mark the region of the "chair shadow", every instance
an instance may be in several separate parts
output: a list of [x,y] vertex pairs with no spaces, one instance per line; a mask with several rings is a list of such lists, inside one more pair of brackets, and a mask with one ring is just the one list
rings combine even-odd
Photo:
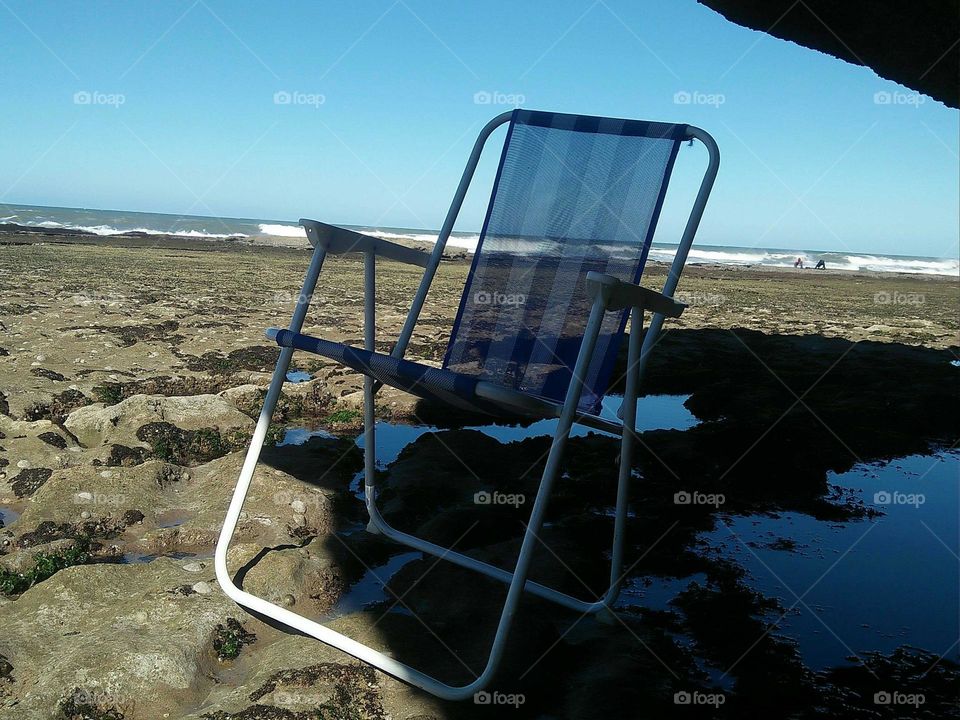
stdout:
[[[679,509],[672,496],[684,487],[725,494],[727,515],[794,511],[839,523],[865,517],[864,505],[830,496],[826,475],[868,462],[954,446],[960,438],[960,416],[954,411],[959,370],[950,350],[807,335],[766,334],[752,330],[676,329],[665,334],[652,355],[642,393],[690,395],[685,406],[703,422],[690,429],[642,432],[637,443],[625,556],[628,578],[683,577],[702,572],[719,592],[681,598],[676,609],[662,613],[628,605],[608,624],[527,595],[516,614],[504,662],[490,690],[525,698],[510,717],[629,717],[640,708],[655,717],[674,716],[674,692],[716,689],[701,668],[718,662],[710,630],[697,619],[721,613],[732,632],[763,635],[763,601],[745,590],[737,568],[698,553],[696,534],[716,527],[717,508]],[[544,435],[503,443],[478,430],[453,428],[421,435],[381,472],[379,506],[387,520],[398,528],[512,571],[550,439]],[[389,569],[383,597],[363,608],[361,625],[376,626],[373,643],[393,656],[453,684],[466,684],[483,670],[500,614],[507,586],[429,555]],[[584,599],[596,599],[607,587],[619,445],[618,439],[596,433],[571,438],[530,577]],[[315,439],[306,446],[265,449],[262,462],[334,494],[338,531],[319,539],[341,561],[345,577],[354,581],[409,549],[363,532],[364,511],[349,484],[359,470],[360,451],[347,461],[348,472],[324,472],[352,440]],[[734,672],[731,706],[739,716],[803,714],[830,702],[832,691],[817,685],[795,650],[768,636]],[[450,717],[488,717],[506,709],[467,702],[444,704]],[[514,503],[476,504],[475,494],[486,491],[514,497]],[[416,415],[433,420],[452,417],[441,408],[421,403]],[[687,708],[689,717],[710,717],[714,708]],[[674,638],[680,632],[696,641],[685,647]],[[456,415],[456,421],[474,426],[476,417]],[[626,359],[622,356],[613,377],[621,379]],[[623,391],[619,380],[610,391]]]

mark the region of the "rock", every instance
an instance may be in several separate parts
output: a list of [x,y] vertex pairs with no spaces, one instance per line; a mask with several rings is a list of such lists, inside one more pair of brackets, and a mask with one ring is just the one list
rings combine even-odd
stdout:
[[[127,720],[181,716],[184,698],[205,693],[218,666],[212,648],[214,629],[228,618],[245,619],[245,613],[209,582],[210,592],[182,594],[175,589],[197,581],[171,560],[159,559],[147,564],[120,565],[104,564],[68,568],[32,588],[14,602],[0,606],[0,652],[14,668],[9,693],[16,701],[16,718],[23,720],[48,720],[51,710],[77,690],[95,699],[99,710],[110,708],[123,713]],[[68,641],[73,636],[82,637],[84,642]]]
[[86,447],[117,443],[129,446],[145,445],[137,436],[139,428],[152,423],[167,423],[185,431],[216,427],[221,433],[235,430],[252,431],[253,421],[221,397],[214,395],[198,395],[186,397],[174,397],[135,395],[113,405],[105,407],[99,404],[79,408],[70,413],[64,424]]
[[[82,466],[54,471],[35,493],[15,526],[21,534],[28,533],[44,522],[72,525],[80,521],[132,518],[121,539],[130,544],[129,550],[145,553],[210,550],[217,541],[243,459],[243,453],[232,454],[196,468],[191,476],[172,464],[152,461],[131,468],[117,467],[106,478],[93,466]],[[332,504],[326,494],[268,466],[261,466],[256,473],[245,506],[247,516],[239,521],[235,538],[235,543],[252,542],[262,547],[282,545],[311,534],[324,533],[334,526]],[[304,515],[298,516],[291,507],[291,497],[304,503]],[[133,528],[138,519],[143,523]]]
[[[446,703],[354,660],[336,649],[310,638],[287,635],[261,648],[253,646],[256,662],[241,681],[214,686],[199,712],[187,716],[185,720],[226,720],[231,717],[257,718],[331,717],[361,720],[434,720],[457,716],[457,705]],[[375,614],[357,614],[331,621],[330,627],[351,637],[360,638],[382,647],[384,634]]]
[[10,480],[10,486],[14,493],[18,498],[29,497],[49,479],[53,471],[49,468],[32,468],[23,470]]
[[255,417],[259,414],[265,394],[265,388],[259,385],[249,383],[242,385],[226,389],[219,393],[219,396],[248,416]]
[[298,607],[310,609],[309,615],[319,615],[331,609],[345,588],[344,574],[330,551],[326,548],[328,543],[327,539],[317,539],[305,547],[270,551],[246,572],[243,578],[243,589],[277,604],[284,604],[290,597]]

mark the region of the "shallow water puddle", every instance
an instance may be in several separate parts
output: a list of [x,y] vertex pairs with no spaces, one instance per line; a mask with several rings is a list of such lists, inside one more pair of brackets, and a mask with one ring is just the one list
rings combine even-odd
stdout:
[[286,381],[292,383],[300,383],[310,381],[312,378],[311,374],[305,371],[297,370],[291,370],[286,373]]
[[164,511],[156,515],[156,523],[159,528],[174,528],[183,524],[197,515],[194,511],[174,509],[172,510]]
[[121,563],[126,564],[135,564],[148,563],[159,558],[164,557],[179,560],[190,558],[197,558],[201,559],[208,558],[212,558],[213,554],[204,555],[194,552],[185,552],[178,551],[167,553],[151,553],[129,552],[120,556]]
[[946,452],[930,456],[910,456],[882,465],[867,464],[828,478],[830,483],[860,493],[865,505],[883,512],[882,516],[861,521],[830,524],[799,513],[781,513],[777,517],[757,516],[727,518],[717,529],[702,536],[713,552],[735,561],[748,571],[747,584],[766,595],[779,598],[787,614],[780,620],[780,612],[769,618],[779,626],[774,632],[797,640],[804,662],[814,670],[846,663],[849,656],[871,650],[888,652],[905,643],[958,660],[960,653],[955,644],[958,633],[958,585],[960,578],[957,555],[960,452]]
[[618,608],[637,606],[645,610],[664,611],[671,611],[670,602],[695,582],[706,586],[707,578],[706,573],[696,573],[690,576],[679,578],[671,578],[655,576],[634,577],[627,580],[615,605]]
[[288,445],[301,445],[307,442],[311,437],[320,437],[328,439],[335,439],[334,435],[322,429],[311,429],[303,427],[298,427],[294,428],[289,428],[285,429],[283,440],[277,444],[278,447]]
[[[688,430],[701,422],[683,405],[691,395],[648,395],[638,398],[637,403],[636,430],[640,432],[655,430]],[[540,436],[552,436],[557,426],[558,420],[542,420],[526,426],[494,424],[470,427],[505,443]],[[623,397],[618,395],[608,395],[603,398],[599,415],[605,419],[620,422],[617,414],[623,402]],[[570,437],[581,437],[591,433],[602,432],[582,425],[574,425]]]
[[20,517],[20,513],[12,508],[5,506],[0,506],[0,527],[8,527],[15,522]]
[[[335,617],[357,612],[377,603],[393,600],[391,596],[387,593],[384,586],[399,570],[409,563],[423,557],[422,552],[407,552],[392,557],[384,564],[370,569],[340,597],[329,615]],[[388,611],[410,614],[402,603],[398,603]]]
[[[652,430],[687,430],[701,422],[683,405],[691,395],[649,395],[638,399],[637,430],[641,432]],[[395,424],[378,421],[376,428],[378,465],[388,465],[396,460],[402,449],[425,433],[439,431],[436,426]],[[481,432],[503,443],[518,441],[540,436],[551,436],[555,430],[558,420],[542,420],[528,425],[502,424],[473,425],[463,428]],[[605,396],[602,403],[601,417],[619,422],[617,414],[623,400],[622,396]],[[570,432],[571,437],[580,437],[600,431],[577,424]],[[357,441],[358,448],[364,448],[364,440],[362,434]]]

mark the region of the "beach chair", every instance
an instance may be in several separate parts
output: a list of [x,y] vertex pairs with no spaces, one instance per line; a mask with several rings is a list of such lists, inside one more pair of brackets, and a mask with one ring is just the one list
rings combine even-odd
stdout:
[[[445,699],[466,699],[485,687],[498,669],[517,606],[524,591],[582,613],[609,613],[619,592],[638,389],[642,373],[665,317],[679,317],[685,306],[672,298],[719,167],[719,150],[710,134],[693,126],[520,110],[496,116],[481,130],[431,254],[312,220],[300,220],[314,251],[289,328],[266,330],[282,349],[216,548],[215,565],[219,584],[235,602],[335,647],[398,678]],[[506,583],[509,587],[485,669],[469,684],[454,687],[290,610],[237,588],[226,567],[226,556],[294,350],[320,354],[364,374],[364,446],[365,499],[370,531]],[[558,422],[513,571],[497,567],[389,526],[377,508],[375,395],[383,383],[423,398],[495,417],[555,418]],[[621,439],[609,588],[600,599],[580,599],[528,579],[531,561],[570,430],[575,423],[618,434]],[[493,130],[508,125],[489,205],[441,368],[403,358],[485,143]],[[364,253],[364,347],[358,348],[300,333],[326,254],[348,252]],[[680,144],[697,139],[709,149],[709,161],[661,293],[638,285]],[[399,337],[389,355],[375,351],[375,264],[377,257],[426,268]],[[630,324],[625,391],[619,421],[599,416],[600,402],[609,385],[628,320]],[[642,332],[644,311],[653,313],[645,339]]]

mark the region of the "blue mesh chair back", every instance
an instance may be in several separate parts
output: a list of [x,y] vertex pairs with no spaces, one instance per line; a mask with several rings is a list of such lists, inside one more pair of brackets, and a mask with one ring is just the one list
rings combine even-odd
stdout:
[[[516,110],[509,125],[488,210],[444,360],[446,369],[561,403],[569,385],[590,310],[585,281],[588,270],[605,273],[636,284],[640,280],[677,152],[687,129],[682,125]],[[627,318],[626,311],[606,313],[580,403],[580,411],[596,413],[610,379]]]

